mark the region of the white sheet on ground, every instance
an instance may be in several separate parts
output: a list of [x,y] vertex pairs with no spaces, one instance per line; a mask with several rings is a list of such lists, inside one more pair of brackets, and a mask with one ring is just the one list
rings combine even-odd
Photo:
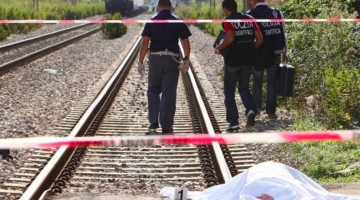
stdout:
[[[202,192],[188,192],[188,199],[197,200],[256,200],[256,197],[262,194],[267,194],[271,196],[276,200],[360,200],[360,196],[354,196],[330,193],[302,173],[284,164],[272,162],[266,162],[255,165],[244,172],[234,177],[225,184],[219,185],[206,189]],[[172,198],[174,197],[174,188],[170,187],[165,187],[159,193],[163,195]]]

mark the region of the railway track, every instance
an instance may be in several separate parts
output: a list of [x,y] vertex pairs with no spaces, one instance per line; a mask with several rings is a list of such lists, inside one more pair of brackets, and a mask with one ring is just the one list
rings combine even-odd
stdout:
[[[73,27],[72,27],[58,31],[28,39],[6,45],[0,47],[0,56],[2,57],[0,65],[0,74],[3,74],[15,67],[28,63],[53,52],[75,42],[98,32],[100,29],[99,25],[87,24],[83,24]],[[43,48],[38,49],[40,45]]]
[[[52,151],[36,150],[26,164],[11,178],[0,187],[0,194],[12,195],[22,199],[45,199],[56,193],[86,190],[87,188],[100,185],[110,184],[116,189],[120,186],[126,188],[130,184],[144,190],[168,186],[184,185],[190,189],[201,190],[211,186],[223,183],[232,177],[252,166],[253,162],[251,155],[243,145],[220,145],[216,143],[210,146],[196,146],[192,145],[184,146],[175,145],[159,146],[117,147],[79,147],[75,149],[68,149],[64,147]],[[132,64],[137,55],[140,42],[140,37],[113,75],[97,85],[93,93],[82,101],[56,129],[67,131],[70,137],[93,136],[143,136],[147,129],[148,123],[147,117],[146,80],[140,78]],[[179,81],[174,129],[176,134],[196,134],[200,133],[219,134],[223,122],[218,123],[217,118],[224,118],[225,112],[220,102],[212,99],[209,103],[199,80],[192,68],[188,74],[181,74]]]

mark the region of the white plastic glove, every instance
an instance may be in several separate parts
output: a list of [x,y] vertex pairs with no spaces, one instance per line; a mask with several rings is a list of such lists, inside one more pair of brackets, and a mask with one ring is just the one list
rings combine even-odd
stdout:
[[190,66],[190,60],[188,59],[186,60],[181,62],[178,67],[179,69],[180,70],[181,70],[185,73],[189,70]]
[[183,66],[183,70],[182,68],[183,73],[187,73],[190,67],[190,60],[186,60],[182,62],[184,63]]
[[141,76],[142,79],[145,73],[145,68],[144,64],[139,62],[138,65],[138,71]]
[[182,63],[181,61],[178,67],[179,70],[183,70],[184,64],[183,60]]

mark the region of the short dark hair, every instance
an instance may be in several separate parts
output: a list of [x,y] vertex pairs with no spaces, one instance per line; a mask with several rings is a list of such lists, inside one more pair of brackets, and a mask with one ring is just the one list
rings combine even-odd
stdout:
[[170,0],[159,0],[158,2],[158,6],[163,7],[168,7],[172,6],[172,4]]
[[237,11],[237,2],[234,0],[223,0],[222,3],[222,8],[226,8],[228,10],[232,12],[235,11]]

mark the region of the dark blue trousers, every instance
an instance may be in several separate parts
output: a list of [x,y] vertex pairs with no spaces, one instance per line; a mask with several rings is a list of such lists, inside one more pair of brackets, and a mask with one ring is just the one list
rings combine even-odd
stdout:
[[176,107],[177,88],[179,75],[178,63],[173,58],[180,60],[178,57],[151,55],[149,58],[148,67],[149,65],[148,84],[148,88],[147,92],[148,100],[148,115],[150,123],[160,122],[162,130],[172,130],[174,122],[174,118]]
[[0,153],[2,157],[2,158],[6,158],[7,155],[10,154],[10,150],[8,149],[0,149]]
[[[266,84],[267,82],[266,97],[266,113],[269,114],[275,114],[276,112],[276,108],[277,86],[277,82],[279,67],[281,59],[280,55],[279,54],[273,66],[270,67],[266,69],[267,77]],[[257,108],[263,109],[262,108],[262,89],[263,82],[264,70],[260,71],[256,71],[255,69],[252,70],[253,78],[253,89],[252,93],[254,102]]]
[[224,93],[225,97],[226,117],[227,122],[232,126],[239,125],[239,117],[238,110],[235,99],[236,85],[238,82],[238,91],[240,95],[243,104],[246,110],[244,114],[246,115],[252,109],[256,114],[256,108],[254,102],[253,104],[253,99],[249,89],[249,84],[251,73],[251,68],[253,68],[249,66],[231,67],[225,64],[224,71]]

